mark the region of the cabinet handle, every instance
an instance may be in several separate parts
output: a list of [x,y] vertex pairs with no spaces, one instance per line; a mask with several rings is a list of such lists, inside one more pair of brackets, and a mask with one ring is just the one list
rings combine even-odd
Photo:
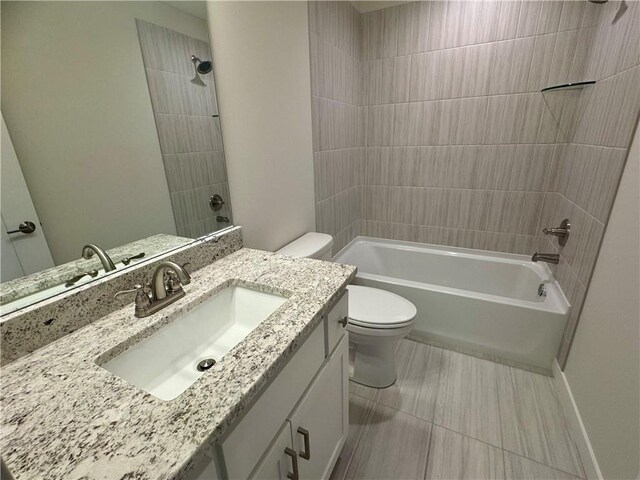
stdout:
[[348,323],[348,316],[345,316],[345,317],[337,321],[344,327],[346,327]]
[[287,478],[291,480],[299,480],[299,475],[297,457],[297,453],[291,448],[287,447],[285,450],[285,454],[289,456],[291,460],[293,472],[287,472]]
[[304,442],[304,452],[303,452],[299,454],[301,458],[308,460],[310,460],[310,440],[309,431],[305,429],[302,427],[298,427],[297,432],[303,436]]

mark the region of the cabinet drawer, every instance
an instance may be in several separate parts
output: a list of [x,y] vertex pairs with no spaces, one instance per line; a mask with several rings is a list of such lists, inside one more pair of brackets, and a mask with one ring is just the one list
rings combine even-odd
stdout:
[[346,331],[346,324],[348,317],[348,292],[347,290],[326,316],[325,321],[327,324],[327,356],[331,353]]
[[263,454],[282,426],[284,421],[304,392],[320,368],[324,360],[324,327],[322,321],[264,392],[232,431],[221,443],[228,479],[247,479]]

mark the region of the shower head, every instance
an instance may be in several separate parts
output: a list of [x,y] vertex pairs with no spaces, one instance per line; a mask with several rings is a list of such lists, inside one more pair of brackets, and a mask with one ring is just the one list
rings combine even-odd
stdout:
[[607,3],[608,0],[588,0],[592,3],[597,4],[602,4]]
[[212,62],[207,60],[203,61],[194,55],[192,55],[191,60],[194,64],[197,73],[202,74],[207,74],[211,72],[212,70]]

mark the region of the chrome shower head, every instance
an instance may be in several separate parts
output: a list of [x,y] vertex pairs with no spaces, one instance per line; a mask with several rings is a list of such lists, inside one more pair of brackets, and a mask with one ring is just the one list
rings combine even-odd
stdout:
[[212,70],[212,62],[207,60],[203,61],[194,55],[192,55],[191,60],[194,64],[197,73],[202,74],[209,74]]

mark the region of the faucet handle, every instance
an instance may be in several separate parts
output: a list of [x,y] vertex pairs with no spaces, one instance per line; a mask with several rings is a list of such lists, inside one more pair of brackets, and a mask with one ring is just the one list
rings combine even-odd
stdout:
[[146,287],[140,284],[135,284],[134,288],[125,290],[118,291],[114,296],[115,299],[123,295],[132,293],[136,293],[135,304],[136,310],[146,308],[151,305],[151,299],[146,291]]

